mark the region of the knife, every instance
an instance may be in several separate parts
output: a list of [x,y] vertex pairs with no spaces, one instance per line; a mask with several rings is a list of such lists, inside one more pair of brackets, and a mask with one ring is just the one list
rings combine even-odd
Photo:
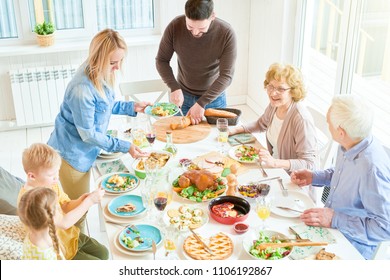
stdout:
[[213,252],[201,239],[191,228],[189,228],[192,233],[197,241],[202,245],[205,251],[214,256],[215,254]]
[[254,182],[254,183],[258,183],[268,181],[280,179],[280,177],[278,176],[276,177],[272,177],[268,178],[268,177]]
[[304,211],[295,209],[288,207],[280,206],[276,206],[274,207],[279,208],[285,210],[292,211],[300,213],[304,213],[302,212]]

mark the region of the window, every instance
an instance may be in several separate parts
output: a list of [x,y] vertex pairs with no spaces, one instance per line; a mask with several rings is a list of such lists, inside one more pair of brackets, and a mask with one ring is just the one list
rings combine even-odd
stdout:
[[[20,14],[15,14],[19,7],[14,7],[14,1],[10,0],[0,0],[0,39],[24,37],[25,39],[32,38],[32,32],[36,23],[46,21],[53,22],[56,28],[58,38],[70,38],[91,37],[98,31],[107,28],[124,31],[121,35],[150,34],[156,32],[154,6],[156,1],[152,0],[28,0],[26,7],[20,4]],[[18,23],[22,28],[21,32],[17,32]],[[25,19],[30,20],[26,25]],[[17,1],[15,6],[19,5]],[[24,32],[24,36],[20,35]]]
[[325,113],[330,104],[332,97],[338,94],[356,94],[367,100],[375,111],[375,118],[373,130],[374,135],[379,138],[384,145],[390,145],[390,131],[383,128],[388,127],[388,121],[390,117],[390,112],[387,107],[390,101],[390,1],[376,0],[321,0],[309,1],[305,0],[301,8],[305,11],[302,19],[303,31],[299,37],[303,42],[300,50],[302,61],[296,63],[300,65],[304,74],[308,91],[307,100],[309,104]]
[[0,38],[6,38],[4,39],[13,38],[17,38],[18,36],[15,14],[14,9],[13,0],[0,0]]

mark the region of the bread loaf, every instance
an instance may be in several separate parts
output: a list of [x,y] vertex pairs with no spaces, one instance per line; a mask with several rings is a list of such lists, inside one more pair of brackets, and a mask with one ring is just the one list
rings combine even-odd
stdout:
[[207,117],[214,117],[229,118],[233,118],[237,117],[237,114],[228,111],[216,109],[210,108],[209,108],[205,110],[204,115]]
[[188,127],[190,124],[191,126],[191,120],[189,116],[181,117],[179,121],[175,120],[176,121],[172,123],[171,122],[170,127],[172,130],[181,129]]

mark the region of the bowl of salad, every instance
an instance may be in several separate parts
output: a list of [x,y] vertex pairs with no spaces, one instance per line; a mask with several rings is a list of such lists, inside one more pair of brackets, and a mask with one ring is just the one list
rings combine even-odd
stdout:
[[291,247],[267,248],[263,250],[259,250],[258,247],[259,244],[268,243],[281,243],[288,242],[289,238],[285,235],[279,232],[271,230],[261,230],[259,231],[252,231],[246,235],[243,241],[243,247],[245,251],[250,257],[254,259],[267,260],[275,260],[284,259],[288,257],[293,251],[293,247]]

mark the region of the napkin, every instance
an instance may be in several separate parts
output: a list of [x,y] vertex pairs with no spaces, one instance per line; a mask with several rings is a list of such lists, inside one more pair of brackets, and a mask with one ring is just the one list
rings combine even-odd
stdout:
[[117,159],[117,160],[107,162],[97,163],[97,168],[102,176],[103,175],[110,173],[117,172],[129,172],[129,171],[126,167],[121,159]]
[[[336,240],[329,230],[327,228],[308,226],[304,224],[298,224],[300,225],[291,226],[290,228],[295,231],[298,236],[303,239],[309,239],[314,242],[319,242],[336,243]],[[315,254],[323,247],[317,246],[298,247],[296,246],[290,256],[293,259],[303,259]]]
[[243,134],[239,134],[233,135],[228,137],[228,142],[233,146],[241,144],[234,139],[235,137],[243,143],[247,144],[252,143],[256,141],[256,139],[252,134],[248,133],[241,133]]

